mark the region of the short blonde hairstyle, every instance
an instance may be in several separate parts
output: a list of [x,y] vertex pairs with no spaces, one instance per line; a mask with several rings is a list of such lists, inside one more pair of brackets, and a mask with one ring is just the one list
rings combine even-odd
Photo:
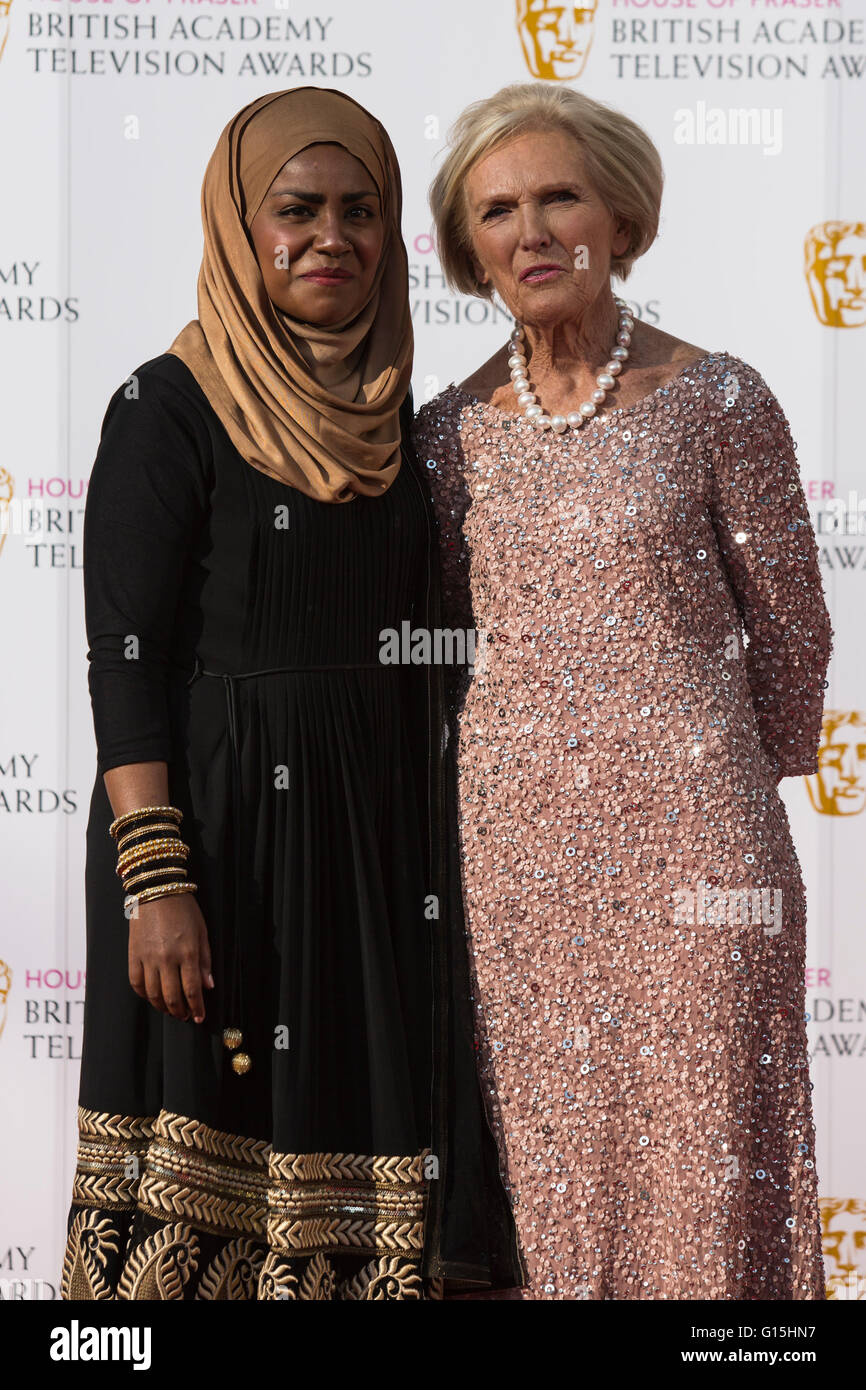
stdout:
[[490,299],[493,287],[477,282],[472,265],[472,244],[468,224],[465,190],[467,173],[477,161],[508,140],[531,131],[562,130],[579,142],[589,180],[615,220],[623,219],[631,226],[627,252],[611,258],[611,273],[626,281],[635,260],[651,246],[657,235],[664,175],[659,152],[644,130],[624,114],[573,89],[540,82],[509,84],[491,97],[470,104],[450,129],[448,153],[431,186],[429,200],[436,228],[437,249],[447,282],[455,290]]

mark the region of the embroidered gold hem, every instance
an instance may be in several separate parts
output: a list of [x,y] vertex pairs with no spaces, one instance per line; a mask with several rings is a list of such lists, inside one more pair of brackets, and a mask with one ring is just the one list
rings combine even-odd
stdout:
[[[429,1149],[414,1155],[368,1155],[348,1153],[289,1154],[273,1151],[269,1143],[219,1131],[195,1119],[163,1111],[154,1117],[112,1115],[80,1107],[78,1156],[71,1205],[78,1210],[70,1226],[61,1287],[62,1298],[184,1298],[191,1279],[196,1298],[363,1299],[438,1297],[440,1281],[423,1281],[420,1274],[427,1192],[425,1164]],[[162,1224],[121,1252],[122,1230],[131,1215]],[[118,1255],[123,1266],[113,1291],[107,1268]],[[202,1270],[202,1248],[222,1241],[218,1252]]]

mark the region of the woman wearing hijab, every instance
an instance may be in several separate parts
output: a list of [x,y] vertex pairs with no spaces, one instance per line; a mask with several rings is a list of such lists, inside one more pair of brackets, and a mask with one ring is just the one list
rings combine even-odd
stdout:
[[87,830],[87,985],[79,1109],[79,1144],[62,1281],[63,1299],[419,1299],[471,1287],[510,1287],[523,1281],[515,1235],[477,1082],[454,843],[443,833],[454,768],[443,758],[441,667],[388,663],[386,633],[438,624],[435,521],[414,457],[400,441],[411,412],[412,340],[398,166],[386,131],[360,105],[336,91],[305,88],[269,94],[244,107],[221,134],[201,191],[205,246],[198,287],[198,315],[160,356],[140,366],[110,399],[90,484],[85,526],[85,599],[98,765]]

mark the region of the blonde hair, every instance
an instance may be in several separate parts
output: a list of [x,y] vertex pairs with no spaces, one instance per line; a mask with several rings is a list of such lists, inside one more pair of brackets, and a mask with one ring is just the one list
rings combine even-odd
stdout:
[[649,248],[657,236],[663,183],[663,170],[659,152],[644,130],[624,114],[571,88],[557,87],[545,82],[511,83],[492,96],[469,105],[449,130],[449,151],[430,188],[429,201],[436,228],[437,249],[447,283],[455,290],[491,299],[493,287],[477,282],[472,265],[472,244],[468,224],[465,191],[466,176],[475,163],[500,145],[527,131],[562,130],[579,143],[588,177],[613,218],[627,222],[631,231],[627,251],[611,258],[611,273],[625,281],[635,260]]

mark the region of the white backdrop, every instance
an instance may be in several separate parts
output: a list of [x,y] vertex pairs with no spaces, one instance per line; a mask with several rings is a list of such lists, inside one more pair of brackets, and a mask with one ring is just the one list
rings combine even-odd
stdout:
[[827,1268],[832,1296],[866,1298],[866,944],[860,886],[866,799],[866,659],[861,631],[866,582],[862,425],[866,356],[866,96],[866,0],[586,0],[586,7],[548,6],[542,0],[332,1],[326,6],[258,0],[0,0],[0,300],[2,688],[0,692],[0,1096],[0,1297],[56,1298],[74,1160],[84,972],[84,835],[95,757],[87,689],[81,567],[85,490],[107,400],[138,364],[161,353],[196,310],[195,289],[201,251],[199,196],[204,168],[223,125],[243,104],[268,91],[307,84],[338,87],[368,106],[389,128],[403,171],[416,343],[416,402],[461,379],[503,343],[509,323],[502,311],[446,291],[431,243],[426,191],[449,125],[465,104],[517,79],[567,82],[622,109],[644,125],[661,150],[667,180],[660,237],[621,292],[646,319],[706,349],[729,351],[760,369],[789,416],[816,528],[835,635],[821,776],[781,784],[806,882],[809,910],[808,1009]]

